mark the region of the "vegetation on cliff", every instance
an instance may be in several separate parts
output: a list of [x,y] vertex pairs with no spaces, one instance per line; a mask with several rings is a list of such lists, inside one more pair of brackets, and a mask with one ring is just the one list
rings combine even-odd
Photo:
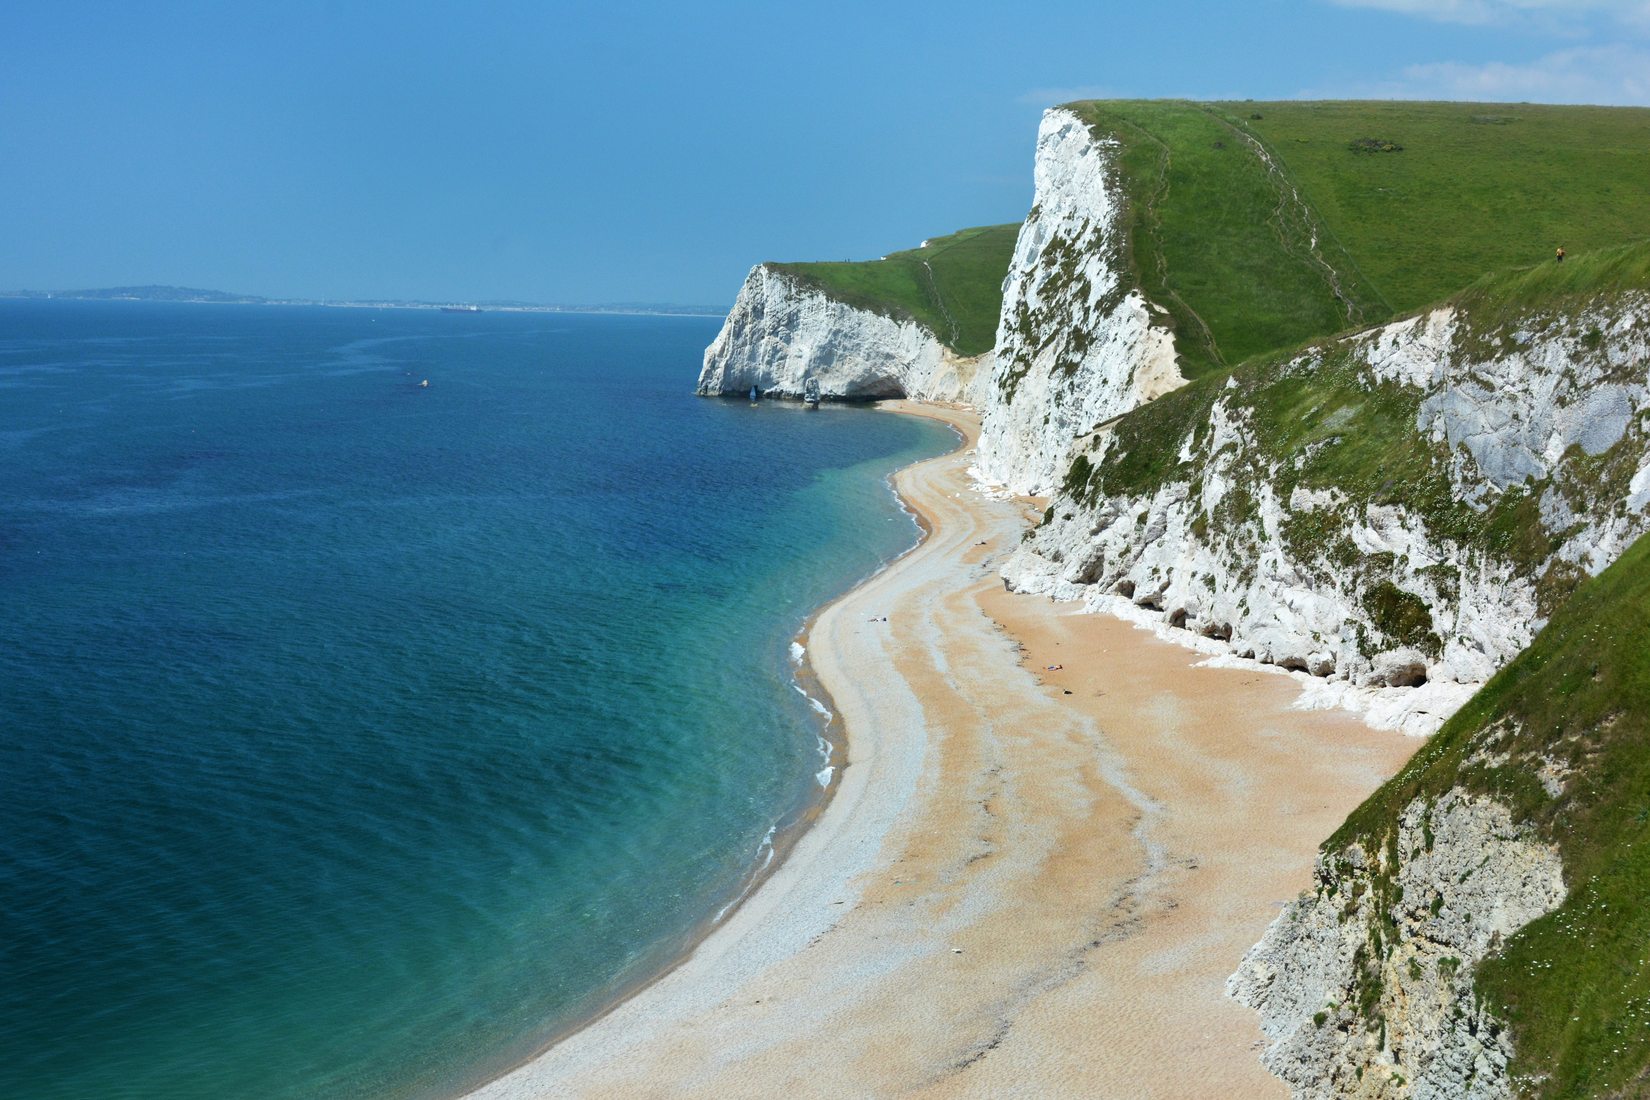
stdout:
[[[1650,236],[1650,109],[1395,102],[1204,103],[1157,101],[1081,101],[1068,105],[1099,135],[1120,142],[1116,181],[1126,198],[1126,280],[1168,313],[1184,375],[1192,378],[1319,337],[1379,322],[1438,299],[1485,275],[1545,260],[1562,244],[1572,256]],[[919,322],[960,355],[977,355],[992,349],[1018,224],[970,228],[876,260],[769,264],[851,306]]]
[[1558,909],[1528,925],[1481,965],[1474,983],[1493,1011],[1512,1026],[1516,1054],[1511,1074],[1530,1095],[1547,1098],[1634,1094],[1650,1085],[1650,911],[1643,902],[1650,896],[1650,541],[1642,539],[1608,570],[1582,584],[1531,645],[1458,712],[1400,774],[1370,797],[1324,847],[1337,852],[1355,843],[1375,852],[1392,843],[1401,809],[1415,799],[1437,800],[1453,787],[1491,796],[1511,809],[1514,820],[1531,822],[1560,851],[1570,895]]
[[[1211,475],[1227,481],[1191,534],[1232,544],[1247,561],[1271,549],[1258,519],[1261,496],[1287,503],[1299,489],[1326,503],[1283,512],[1276,539],[1324,588],[1360,587],[1380,645],[1399,643],[1433,655],[1441,641],[1422,601],[1387,578],[1394,564],[1358,548],[1351,534],[1376,509],[1391,505],[1420,520],[1435,543],[1456,547],[1460,558],[1533,582],[1546,628],[1325,844],[1325,852],[1379,853],[1369,950],[1394,951],[1399,870],[1415,853],[1398,852],[1401,815],[1416,799],[1435,807],[1452,789],[1492,798],[1559,851],[1569,892],[1561,906],[1495,946],[1472,977],[1485,1009],[1512,1028],[1514,1087],[1530,1096],[1572,1098],[1650,1093],[1650,663],[1650,538],[1593,579],[1554,552],[1585,523],[1603,523],[1625,507],[1628,482],[1647,454],[1644,421],[1635,411],[1619,441],[1595,454],[1573,444],[1545,475],[1472,492],[1466,455],[1424,425],[1425,389],[1372,375],[1363,340],[1324,339],[1436,304],[1453,308],[1445,354],[1460,366],[1518,363],[1562,379],[1641,385],[1647,364],[1611,348],[1610,325],[1643,324],[1650,251],[1650,110],[1381,103],[1204,104],[1075,103],[1097,133],[1115,138],[1128,206],[1126,263],[1149,298],[1167,309],[1190,385],[1130,413],[1091,437],[1065,473],[1061,496],[1077,509],[1138,500],[1180,482],[1198,502]],[[1217,464],[1209,442],[1218,422],[1239,434],[1242,462]],[[1372,1013],[1380,1000],[1378,958],[1368,958],[1355,1001]],[[1426,584],[1444,594],[1465,578],[1437,575]],[[1540,345],[1559,356],[1539,362],[1518,359]]]
[[[1418,422],[1423,391],[1372,377],[1356,341],[1337,339],[1253,360],[1220,376],[1204,377],[1122,417],[1075,457],[1064,478],[1062,492],[1076,504],[1091,508],[1103,498],[1141,498],[1175,482],[1188,482],[1196,500],[1210,471],[1200,464],[1216,401],[1223,403],[1226,418],[1242,423],[1251,453],[1239,469],[1221,474],[1238,480],[1204,524],[1222,538],[1260,540],[1254,506],[1264,489],[1286,502],[1297,489],[1335,493],[1339,506],[1289,514],[1278,531],[1293,557],[1329,580],[1368,572],[1375,619],[1392,623],[1388,638],[1430,652],[1438,641],[1405,614],[1402,597],[1375,584],[1387,564],[1356,549],[1350,531],[1372,507],[1396,505],[1421,518],[1433,540],[1453,544],[1478,561],[1508,561],[1517,574],[1536,580],[1542,614],[1557,606],[1580,578],[1577,570],[1551,558],[1566,531],[1550,529],[1539,503],[1550,489],[1562,495],[1580,515],[1619,503],[1645,448],[1640,429],[1630,425],[1622,441],[1595,456],[1571,448],[1548,478],[1510,485],[1470,501],[1462,493],[1458,458],[1446,440],[1433,438]],[[1444,303],[1455,310],[1454,354],[1468,362],[1489,361],[1575,327],[1581,317],[1609,313],[1629,295],[1650,291],[1650,244],[1639,243],[1484,279]],[[1644,364],[1607,362],[1602,331],[1576,333],[1581,356],[1595,359],[1600,377],[1625,381],[1644,372]]]
[[1020,226],[1013,224],[965,229],[927,242],[922,246],[870,261],[775,263],[767,265],[812,285],[846,304],[876,313],[915,320],[935,334],[942,343],[961,355],[976,356],[992,349],[1002,304],[1002,289]]
[[1129,203],[1127,256],[1133,278],[1152,301],[1167,309],[1188,378],[1327,334],[1378,322],[1446,296],[1487,273],[1549,259],[1560,244],[1573,255],[1650,235],[1650,109],[1389,102],[1194,103],[1183,101],[1085,101],[1069,105],[1099,134],[1121,142],[1118,171]]
[[[1324,587],[1364,575],[1372,618],[1388,640],[1430,651],[1438,642],[1424,605],[1378,575],[1391,564],[1357,549],[1348,532],[1371,507],[1397,505],[1424,519],[1430,532],[1483,560],[1504,560],[1536,586],[1546,628],[1455,715],[1402,772],[1358,808],[1323,848],[1332,857],[1355,846],[1374,854],[1369,955],[1361,961],[1354,998],[1373,1036],[1387,1033],[1379,1016],[1381,960],[1397,947],[1398,875],[1415,853],[1400,850],[1401,818],[1412,802],[1437,806],[1452,789],[1493,799],[1560,853],[1569,894],[1561,906],[1497,945],[1471,978],[1485,1009],[1512,1028],[1512,1080],[1524,1094],[1547,1099],[1642,1094],[1650,1087],[1650,706],[1650,538],[1640,540],[1595,579],[1550,556],[1567,531],[1551,529],[1540,505],[1550,490],[1570,502],[1574,518],[1605,519],[1627,497],[1627,482],[1647,454],[1637,415],[1619,443],[1592,457],[1572,446],[1547,480],[1512,484],[1471,501],[1450,471],[1463,459],[1417,426],[1421,391],[1370,376],[1356,338],[1262,357],[1219,376],[1205,377],[1121,418],[1070,465],[1061,492],[1077,506],[1146,496],[1174,482],[1189,482],[1200,499],[1207,440],[1217,401],[1226,422],[1243,425],[1244,461],[1229,465],[1239,479],[1205,523],[1203,538],[1253,538],[1255,502],[1264,491],[1286,501],[1297,488],[1334,496],[1334,507],[1292,510],[1277,531],[1290,557],[1322,571]],[[1650,275],[1650,245],[1638,243],[1484,278],[1441,304],[1453,308],[1452,354],[1482,365],[1525,351],[1536,341],[1561,333],[1574,354],[1546,368],[1558,373],[1593,369],[1610,381],[1642,380],[1649,365],[1637,357],[1616,363],[1597,319],[1642,323]]]

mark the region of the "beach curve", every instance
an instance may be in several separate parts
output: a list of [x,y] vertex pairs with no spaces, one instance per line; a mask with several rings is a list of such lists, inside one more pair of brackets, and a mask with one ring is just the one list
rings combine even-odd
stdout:
[[944,419],[965,437],[958,451],[901,470],[894,485],[929,533],[918,547],[819,613],[807,637],[808,659],[847,731],[848,755],[833,796],[775,871],[674,969],[526,1064],[470,1094],[488,1100],[576,1096],[1193,1095],[1284,1096],[1283,1085],[1260,1068],[1256,1017],[1223,996],[1224,979],[1285,900],[1307,885],[1315,846],[1418,745],[1336,713],[1292,711],[1293,683],[1249,670],[1193,667],[1198,657],[1120,621],[1005,592],[995,569],[1024,531],[1032,506],[976,494],[966,473],[979,422],[968,410],[896,402],[892,410]]

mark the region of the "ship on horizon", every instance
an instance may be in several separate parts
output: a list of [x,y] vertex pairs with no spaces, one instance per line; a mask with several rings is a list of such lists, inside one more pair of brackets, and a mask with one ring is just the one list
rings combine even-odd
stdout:
[[480,306],[472,304],[466,305],[448,305],[440,307],[442,312],[457,313],[478,313],[483,311]]

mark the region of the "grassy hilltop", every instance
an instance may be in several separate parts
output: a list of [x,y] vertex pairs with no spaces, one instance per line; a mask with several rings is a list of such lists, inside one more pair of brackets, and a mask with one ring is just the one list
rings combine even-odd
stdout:
[[1192,377],[1325,334],[1381,321],[1450,294],[1491,271],[1548,262],[1559,244],[1574,254],[1650,236],[1650,109],[1394,102],[1195,103],[1183,101],[1085,101],[1067,105],[1101,134],[1121,142],[1120,181],[1129,199],[1127,259],[1147,296],[1170,310],[1185,373]]
[[1007,272],[1019,226],[1014,224],[966,229],[930,240],[919,248],[893,253],[879,260],[851,262],[775,263],[767,265],[825,289],[831,296],[859,308],[890,315],[912,317],[937,335],[943,343],[962,355],[979,355],[993,348],[1002,299],[1002,285]]
[[[1185,373],[1192,378],[1328,334],[1379,322],[1456,292],[1487,273],[1544,263],[1561,244],[1574,256],[1650,236],[1650,109],[1366,101],[1202,103],[1165,101],[1082,101],[1068,105],[1098,134],[1121,142],[1117,181],[1126,195],[1126,263],[1148,298],[1168,309]],[[875,261],[770,264],[853,306],[918,321],[960,354],[977,355],[993,347],[1004,281],[1018,225],[969,228]]]

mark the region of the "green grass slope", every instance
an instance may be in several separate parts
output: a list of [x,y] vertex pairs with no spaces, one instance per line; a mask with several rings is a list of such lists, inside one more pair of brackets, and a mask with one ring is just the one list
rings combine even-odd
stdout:
[[1149,298],[1169,309],[1185,374],[1193,377],[1326,334],[1379,321],[1450,294],[1488,272],[1549,260],[1560,243],[1575,257],[1596,249],[1650,236],[1650,109],[1389,102],[1194,103],[1185,101],[1085,101],[1068,105],[1097,131],[1121,141],[1120,175],[1129,202],[1127,255],[1134,276]]
[[1625,290],[1650,287],[1650,243],[1639,243],[1603,249],[1567,259],[1564,263],[1544,262],[1525,268],[1488,274],[1449,299],[1480,328],[1500,329],[1507,319],[1538,305],[1550,310],[1570,311],[1596,303],[1608,303]]
[[[1638,108],[1397,102],[1290,102],[1220,106],[1223,114],[1240,122],[1267,144],[1309,198],[1325,224],[1393,311],[1404,312],[1450,293],[1489,271],[1549,259],[1560,244],[1573,255],[1650,236],[1650,110]],[[1365,138],[1402,145],[1401,152],[1351,152],[1347,143]]]
[[775,263],[767,265],[816,286],[849,305],[890,316],[915,319],[949,347],[962,355],[979,355],[993,348],[1002,299],[1002,289],[1020,225],[1015,224],[965,229],[927,242],[926,246],[891,254],[881,260],[850,262]]
[[[1650,1093],[1650,869],[1650,540],[1641,539],[1613,566],[1581,586],[1531,645],[1458,712],[1400,774],[1370,797],[1325,846],[1336,851],[1357,840],[1373,851],[1388,841],[1402,808],[1417,797],[1435,797],[1456,786],[1492,795],[1513,809],[1514,818],[1532,821],[1561,854],[1570,895],[1559,909],[1524,928],[1479,967],[1476,989],[1513,1028],[1516,1056],[1510,1070],[1528,1093],[1545,1099]],[[1559,797],[1550,797],[1534,774],[1545,760],[1570,771]],[[1476,750],[1488,746],[1492,754],[1468,764]]]
[[1344,328],[1383,313],[1374,290],[1351,279],[1343,301],[1337,298],[1335,282],[1356,266],[1338,253],[1325,262],[1314,255],[1308,207],[1294,198],[1286,180],[1269,169],[1242,132],[1214,111],[1179,101],[1082,102],[1070,106],[1097,132],[1116,137],[1123,144],[1119,167],[1127,200],[1127,263],[1148,298],[1170,310],[1184,373],[1192,377],[1273,349]]

